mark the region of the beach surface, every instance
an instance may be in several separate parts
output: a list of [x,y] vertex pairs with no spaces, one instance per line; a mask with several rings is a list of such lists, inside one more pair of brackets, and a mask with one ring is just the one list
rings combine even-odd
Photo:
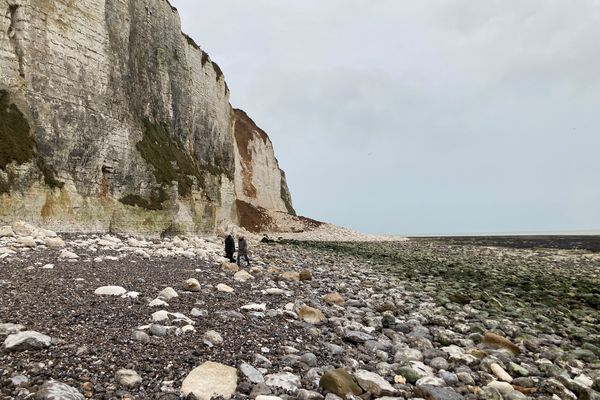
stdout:
[[[215,393],[227,398],[337,399],[341,397],[422,399],[595,399],[600,388],[600,254],[587,250],[500,246],[496,243],[434,238],[395,241],[344,242],[287,240],[266,243],[250,240],[251,266],[239,268],[224,261],[220,237],[147,239],[109,235],[72,235],[53,239],[52,233],[35,231],[0,237],[0,341],[0,399],[48,398],[53,389],[71,394],[64,398],[145,399],[209,398]],[[22,339],[33,331],[41,336]]]

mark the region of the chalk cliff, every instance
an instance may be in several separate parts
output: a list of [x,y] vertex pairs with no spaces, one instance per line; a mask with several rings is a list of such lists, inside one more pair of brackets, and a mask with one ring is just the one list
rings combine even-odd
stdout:
[[229,91],[220,69],[192,39],[181,33],[178,12],[165,0],[0,0],[0,223],[21,219],[59,231],[100,231],[148,233],[209,232],[240,220],[240,209],[294,213],[284,174],[278,167],[270,140],[243,112],[233,110],[229,103]]

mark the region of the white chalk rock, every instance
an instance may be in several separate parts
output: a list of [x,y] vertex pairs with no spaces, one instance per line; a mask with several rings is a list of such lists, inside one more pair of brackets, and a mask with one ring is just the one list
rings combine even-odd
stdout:
[[31,236],[33,232],[36,229],[33,226],[21,221],[20,221],[13,223],[11,227],[14,233],[18,236]]
[[242,282],[246,282],[249,280],[251,280],[255,278],[245,270],[242,270],[237,272],[234,275],[234,280],[237,281]]
[[159,293],[158,298],[165,300],[170,300],[170,299],[178,297],[178,293],[171,287],[168,287],[164,289]]
[[11,237],[15,236],[15,234],[11,226],[5,225],[7,226],[0,226],[0,237]]
[[155,323],[160,323],[169,321],[169,312],[164,310],[160,310],[152,314],[152,321]]
[[184,290],[192,292],[196,292],[200,291],[201,287],[199,282],[196,278],[192,278],[185,281],[183,286]]
[[492,372],[499,380],[510,383],[513,379],[500,365],[496,363],[491,363],[490,368]]
[[226,293],[230,293],[234,292],[234,289],[227,285],[223,284],[218,284],[216,287],[217,291]]
[[266,311],[266,303],[262,303],[258,304],[257,303],[253,303],[251,304],[245,305],[241,307],[242,312],[243,311],[250,312],[262,312]]
[[7,350],[12,351],[37,350],[49,347],[51,343],[51,338],[48,336],[35,331],[25,331],[9,335],[5,340],[4,345]]
[[57,237],[47,237],[44,242],[47,247],[53,249],[57,249],[61,248],[65,246],[65,243],[61,238]]
[[169,306],[167,302],[158,298],[153,300],[147,305],[150,307],[167,307]]
[[26,247],[36,247],[37,245],[34,238],[30,236],[27,236],[23,237],[19,237],[16,241]]
[[42,385],[40,389],[36,394],[35,398],[42,400],[84,400],[85,398],[78,390],[72,387],[57,381],[48,381]]
[[142,379],[139,375],[135,370],[127,369],[120,369],[115,373],[115,378],[122,386],[129,387],[134,387],[139,385],[142,383]]
[[120,286],[102,286],[104,287],[100,287],[95,290],[94,294],[102,296],[121,296],[128,292],[127,291],[126,289]]
[[213,397],[220,396],[227,400],[231,398],[235,392],[237,387],[237,369],[229,366],[209,361],[192,370],[182,383],[181,390],[183,396],[187,396],[191,393],[199,400],[209,400]]
[[366,391],[371,393],[377,397],[386,394],[393,394],[397,391],[383,377],[375,373],[364,370],[358,370],[354,375],[355,378],[360,386]]
[[63,259],[67,259],[74,260],[79,258],[80,257],[76,254],[68,250],[64,249],[65,250],[62,250],[59,256],[59,258]]

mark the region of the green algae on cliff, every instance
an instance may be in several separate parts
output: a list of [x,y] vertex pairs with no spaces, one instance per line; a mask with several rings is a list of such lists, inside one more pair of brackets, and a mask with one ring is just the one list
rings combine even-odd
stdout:
[[[191,195],[194,182],[192,178],[196,178],[200,186],[206,179],[206,173],[216,176],[223,174],[229,176],[222,166],[218,165],[200,165],[176,138],[172,137],[164,124],[160,124],[154,123],[146,119],[144,122],[144,135],[142,140],[135,145],[146,162],[152,166],[154,176],[158,184],[170,185],[175,180],[178,184],[178,191],[180,195],[185,197]],[[221,160],[216,160],[217,164]]]
[[[36,165],[44,178],[45,184],[52,188],[62,188],[65,183],[58,181],[55,177],[55,170],[45,162],[44,158],[38,154],[36,141],[30,134],[31,128],[24,114],[20,111],[16,105],[10,102],[8,91],[0,90],[0,169],[5,170],[8,165],[13,162],[19,164],[23,164],[35,160]],[[0,182],[0,193],[7,193],[12,185],[13,175],[9,174],[9,182]]]
[[10,103],[8,92],[0,90],[0,169],[5,169],[8,164],[14,162],[21,164],[31,161],[35,155],[36,148],[34,139],[30,135],[30,125],[22,112],[18,109],[16,105]]
[[145,161],[153,167],[153,173],[157,183],[169,185],[174,181],[178,181],[178,190],[180,195],[185,196],[191,195],[191,189],[193,184],[191,175],[201,180],[201,172],[193,159],[176,139],[172,138],[164,125],[153,123],[148,120],[144,120],[144,135],[142,140],[136,144],[136,147],[141,154]]

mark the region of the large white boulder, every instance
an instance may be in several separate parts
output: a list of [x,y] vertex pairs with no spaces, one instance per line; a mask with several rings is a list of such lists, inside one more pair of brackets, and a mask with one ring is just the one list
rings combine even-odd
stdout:
[[128,292],[127,291],[126,289],[120,286],[102,286],[104,287],[100,287],[95,290],[94,294],[102,296],[121,296]]
[[49,347],[51,343],[51,338],[48,336],[35,331],[25,331],[10,335],[5,339],[4,344],[5,348],[10,351],[39,350]]
[[183,381],[181,389],[183,396],[187,396],[191,393],[199,400],[209,400],[213,397],[217,396],[221,396],[226,400],[231,398],[235,392],[237,387],[237,369],[232,367],[210,361],[204,363],[190,372],[188,376]]

